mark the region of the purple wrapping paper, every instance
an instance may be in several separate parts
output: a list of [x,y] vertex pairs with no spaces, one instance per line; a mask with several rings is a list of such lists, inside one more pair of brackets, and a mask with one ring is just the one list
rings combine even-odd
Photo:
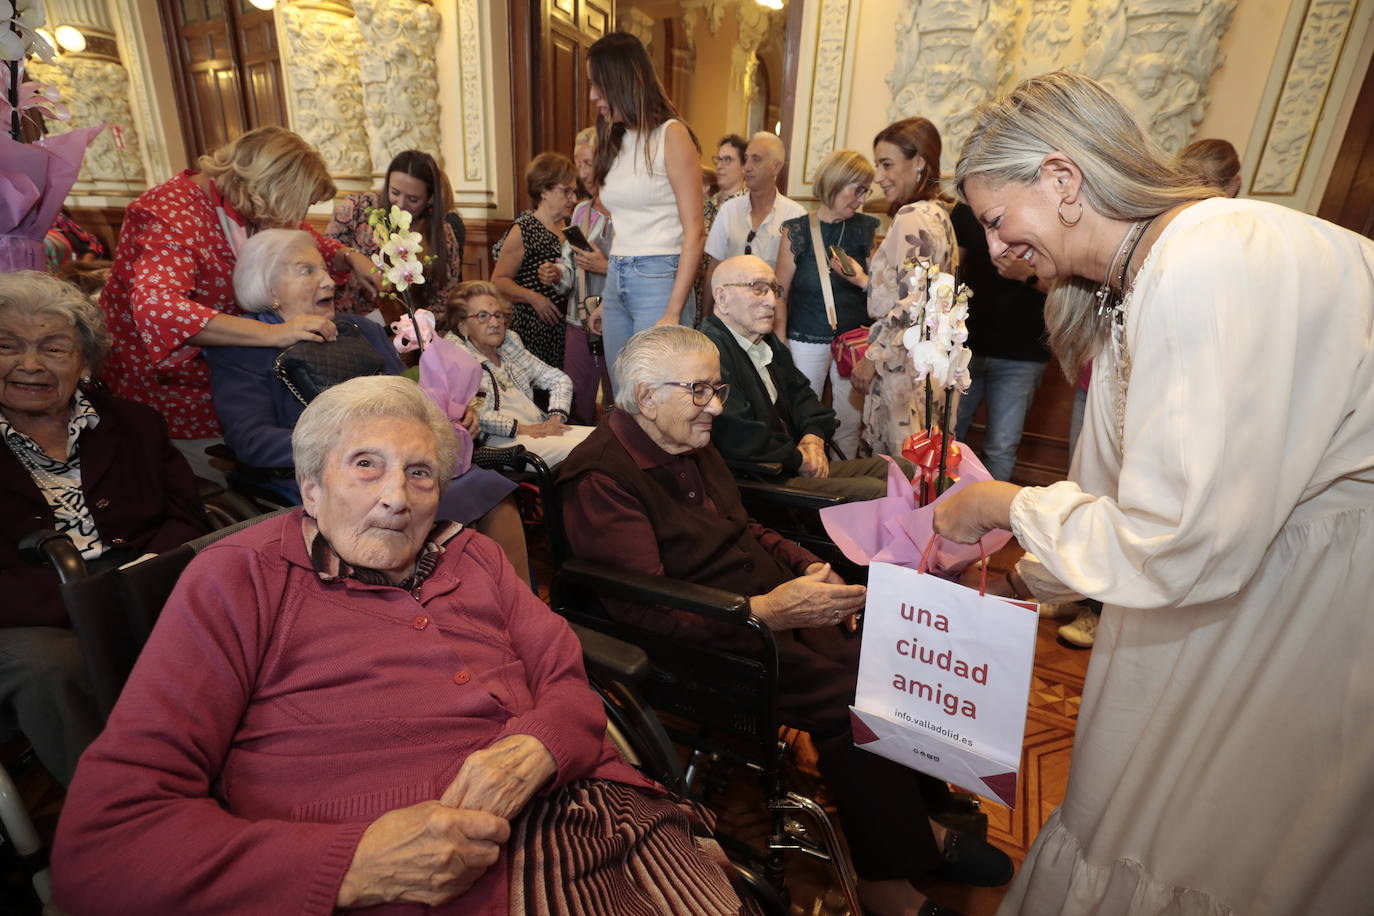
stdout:
[[443,338],[435,337],[427,341],[420,363],[420,386],[439,406],[449,419],[459,439],[459,451],[455,477],[464,473],[470,468],[473,449],[473,438],[461,424],[467,406],[480,386],[481,368],[477,360],[461,347]]
[[46,235],[79,173],[86,147],[105,126],[101,125],[76,130],[30,143],[20,143],[0,133],[0,234],[40,240]]

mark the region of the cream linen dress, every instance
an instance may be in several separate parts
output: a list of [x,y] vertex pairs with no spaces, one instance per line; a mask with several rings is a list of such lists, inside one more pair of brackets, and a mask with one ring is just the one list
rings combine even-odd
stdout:
[[1374,243],[1315,218],[1274,205],[1222,199],[1193,205],[1168,225],[1140,272],[1125,314],[1129,379],[1123,395],[1112,347],[1095,364],[1084,435],[1068,482],[1022,491],[1012,506],[1013,532],[1044,566],[1038,573],[1105,604],[1086,680],[1066,798],[1037,839],[998,914],[1031,916],[1106,914],[1193,916],[1342,916],[1374,913],[1374,356]]

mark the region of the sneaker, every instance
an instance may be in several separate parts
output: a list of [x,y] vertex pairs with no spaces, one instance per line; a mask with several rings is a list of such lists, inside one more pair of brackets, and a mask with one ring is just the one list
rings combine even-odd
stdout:
[[1082,609],[1080,605],[1076,603],[1055,604],[1047,603],[1038,603],[1038,616],[1045,619],[1062,619],[1067,620],[1076,616]]
[[1058,633],[1060,639],[1073,646],[1080,648],[1091,648],[1094,644],[1099,618],[1097,613],[1091,609],[1085,607],[1074,621],[1059,628]]

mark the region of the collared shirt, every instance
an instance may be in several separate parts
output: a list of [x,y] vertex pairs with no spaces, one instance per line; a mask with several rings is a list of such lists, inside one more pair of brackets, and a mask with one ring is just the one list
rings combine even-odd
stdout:
[[745,352],[758,373],[772,402],[776,404],[778,397],[777,389],[768,368],[773,360],[773,351],[762,337],[756,341],[751,341],[737,332],[730,324],[722,319],[722,323],[733,336],[738,344]]
[[444,545],[462,531],[463,525],[457,522],[441,520],[435,523],[420,550],[413,573],[400,583],[392,583],[382,571],[351,565],[340,556],[319,529],[317,521],[307,513],[301,512],[301,531],[312,565],[322,581],[330,582],[345,578],[351,578],[369,585],[394,585],[407,591],[416,590],[432,574],[444,552]]
[[99,421],[98,413],[86,396],[79,391],[74,396],[68,428],[66,461],[51,457],[29,436],[15,429],[0,411],[0,434],[9,448],[28,472],[54,514],[55,530],[70,537],[84,559],[91,560],[100,557],[105,550],[81,487],[79,437],[83,431],[95,428]]
[[[732,198],[722,204],[709,233],[705,248],[706,253],[718,261],[745,254],[745,248],[749,246],[751,253],[761,258],[771,266],[776,266],[781,239],[782,222],[807,213],[801,205],[778,192],[771,210],[755,231],[752,224],[751,197],[747,194]],[[754,239],[748,240],[752,231]]]

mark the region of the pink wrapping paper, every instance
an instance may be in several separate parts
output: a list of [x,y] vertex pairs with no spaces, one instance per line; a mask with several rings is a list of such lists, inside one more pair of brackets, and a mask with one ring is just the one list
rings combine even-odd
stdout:
[[[842,504],[821,510],[820,516],[827,532],[848,559],[859,565],[884,562],[912,569],[919,569],[922,552],[933,536],[932,521],[936,502],[974,482],[992,480],[991,475],[968,447],[960,444],[963,451],[958,480],[936,500],[920,508],[914,488],[890,457],[884,456],[889,463],[887,496],[879,499]],[[956,576],[980,557],[979,544],[959,545],[941,537],[929,563],[927,570],[947,578]],[[986,534],[981,542],[983,551],[990,556],[1011,540],[1011,532],[999,530]]]
[[426,341],[426,348],[420,360],[420,386],[439,406],[449,419],[459,439],[459,454],[454,476],[464,473],[470,468],[473,449],[473,439],[461,423],[468,404],[476,393],[480,385],[481,367],[477,360],[461,347],[445,339],[436,337]]
[[86,147],[105,125],[75,130],[31,143],[19,143],[0,132],[0,235],[11,235],[40,240],[45,236],[79,174]]

